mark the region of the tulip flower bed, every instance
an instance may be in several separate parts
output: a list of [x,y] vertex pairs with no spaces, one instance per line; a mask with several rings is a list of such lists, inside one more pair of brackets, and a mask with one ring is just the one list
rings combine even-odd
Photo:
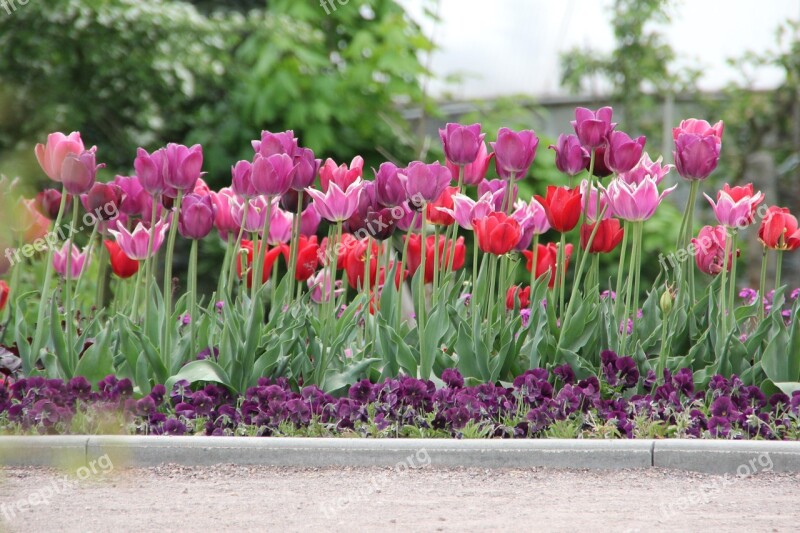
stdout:
[[[543,195],[519,198],[519,182],[528,175],[540,142],[533,131],[500,130],[488,148],[480,126],[449,124],[440,131],[446,162],[382,163],[369,181],[358,156],[348,166],[319,160],[289,132],[265,132],[253,143],[254,157],[232,165],[231,185],[215,192],[203,181],[203,148],[172,144],[150,153],[140,148],[132,164],[135,174],[100,182],[96,148],[86,149],[79,134],[53,133],[35,151],[42,170],[60,189],[49,189],[6,210],[13,213],[1,230],[0,289],[0,365],[6,375],[3,417],[12,430],[65,431],[88,424],[95,405],[111,405],[125,429],[145,433],[308,434],[349,431],[373,435],[480,435],[484,436],[615,435],[733,436],[796,439],[796,391],[800,390],[800,324],[797,295],[781,285],[781,254],[800,247],[800,228],[788,209],[763,205],[764,197],[750,185],[703,191],[717,224],[696,230],[694,220],[700,187],[717,166],[722,144],[723,125],[690,118],[674,129],[674,167],[646,154],[644,137],[632,138],[612,124],[612,109],[578,109],[572,135],[561,135],[554,146],[556,165],[570,185],[548,186]],[[654,287],[642,287],[643,227],[680,183],[663,186],[674,169],[689,189],[683,220]],[[736,272],[740,231],[754,225],[764,249],[760,287],[737,295]],[[198,291],[198,258],[209,247],[225,248],[213,295]],[[189,242],[188,273],[173,276],[178,235]],[[616,272],[601,272],[600,255],[619,254]],[[20,196],[13,182],[0,181],[3,200]],[[767,280],[767,259],[779,260],[775,279]],[[475,245],[467,250],[466,234],[473,233]]]

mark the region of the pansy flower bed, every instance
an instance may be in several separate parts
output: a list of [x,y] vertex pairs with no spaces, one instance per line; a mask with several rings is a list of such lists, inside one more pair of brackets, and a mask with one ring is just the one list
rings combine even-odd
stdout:
[[[564,180],[524,199],[520,193],[537,153],[540,138],[531,130],[500,129],[489,144],[480,125],[449,124],[439,132],[446,161],[379,164],[370,180],[361,156],[346,164],[320,160],[290,132],[264,132],[252,142],[253,158],[232,164],[230,186],[213,191],[204,179],[202,147],[171,144],[152,152],[139,148],[128,174],[103,181],[97,150],[86,147],[79,133],[54,133],[34,151],[42,170],[54,186],[27,200],[18,181],[0,180],[3,208],[0,217],[0,364],[4,374],[2,416],[6,430],[17,432],[119,431],[149,434],[328,434],[523,437],[562,436],[796,438],[797,394],[800,389],[800,324],[797,295],[781,284],[781,254],[800,248],[798,221],[786,208],[773,205],[750,184],[710,189],[704,180],[718,167],[724,125],[689,118],[674,129],[674,166],[645,152],[646,139],[625,134],[613,121],[611,107],[595,110],[576,108],[573,134],[560,136],[551,149]],[[648,288],[642,284],[645,227],[672,191],[688,186],[688,198],[672,249],[664,250],[656,283]],[[763,251],[760,287],[737,292],[738,247],[746,231],[756,232]],[[198,257],[214,247],[224,252],[213,292],[198,290]],[[188,246],[187,272],[175,270],[178,238]],[[698,203],[716,224],[695,227]],[[601,268],[600,256],[613,256],[616,269]],[[767,261],[777,259],[776,275],[767,280]]]

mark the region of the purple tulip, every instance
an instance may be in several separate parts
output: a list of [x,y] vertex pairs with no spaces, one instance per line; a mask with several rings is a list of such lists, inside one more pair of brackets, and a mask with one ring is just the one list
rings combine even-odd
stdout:
[[[35,200],[37,209],[51,220],[55,220],[57,218],[62,198],[62,193],[55,189],[46,189],[37,194]],[[71,204],[71,197],[68,195],[65,205],[65,212]],[[2,194],[6,194],[4,190]]]
[[324,193],[312,188],[307,188],[306,191],[312,198],[316,209],[321,217],[331,222],[342,222],[350,218],[356,210],[358,206],[359,197],[362,186],[362,180],[359,178],[348,186],[344,191],[339,187],[335,181],[329,182],[327,191]]
[[[89,264],[89,259],[86,249],[82,252],[74,245],[70,241],[66,241],[60,250],[53,251],[53,266],[55,271],[64,278],[76,279],[80,277]],[[67,253],[71,254],[70,261],[70,268],[69,277],[67,274]]]
[[638,164],[630,170],[619,174],[618,178],[628,183],[640,183],[646,177],[652,177],[658,185],[663,179],[672,169],[674,165],[662,165],[662,159],[660,156],[654,163],[650,158],[648,154],[644,153]]
[[590,153],[582,146],[580,141],[576,135],[570,135],[560,134],[556,144],[548,146],[556,152],[556,166],[559,171],[568,175],[574,176],[584,171],[587,167],[590,161]]
[[717,166],[719,160],[723,130],[722,120],[713,126],[704,120],[688,119],[681,122],[679,127],[673,129],[673,137],[675,144],[675,150],[673,154],[678,173],[687,180],[702,180],[708,177]]
[[[402,205],[392,208],[393,215],[396,220],[396,227],[401,231],[406,232],[413,226],[413,231],[417,231],[421,230],[423,217],[418,216],[418,212],[410,207],[408,201]],[[403,212],[402,216],[394,216],[395,215],[400,215],[401,208]]]
[[531,198],[530,204],[520,201],[515,206],[515,211],[511,214],[511,218],[515,219],[519,223],[522,233],[516,249],[521,251],[526,250],[530,247],[534,236],[543,234],[550,230],[550,226],[544,206],[535,198]]
[[646,140],[646,136],[641,136],[636,139],[632,139],[628,134],[620,131],[614,131],[609,134],[608,146],[605,152],[605,162],[607,167],[617,174],[629,171],[636,166],[642,157],[643,150]]
[[300,221],[300,234],[309,237],[316,234],[321,221],[321,216],[314,205],[310,203],[302,213]]
[[439,130],[439,134],[447,160],[458,166],[462,166],[473,163],[476,159],[484,139],[485,135],[481,133],[481,124],[475,124],[468,126],[452,123],[448,123],[445,128]]
[[452,179],[452,175],[449,169],[438,162],[431,164],[416,161],[411,163],[404,172],[406,193],[412,207],[420,209],[427,203],[436,201],[450,183]]
[[122,198],[123,193],[121,188],[115,184],[95,183],[87,194],[81,195],[81,201],[86,211],[101,220],[107,221],[117,217],[119,213],[119,208]]
[[284,132],[274,133],[264,130],[261,134],[261,139],[252,141],[254,151],[264,157],[277,154],[286,154],[293,157],[298,147],[297,141],[292,130],[288,130]]
[[109,232],[113,235],[125,254],[131,259],[138,260],[144,260],[148,258],[148,252],[150,249],[150,239],[153,238],[152,249],[152,254],[155,255],[163,243],[170,224],[170,222],[163,220],[159,220],[154,228],[147,230],[142,221],[138,222],[133,232],[128,231],[124,224],[119,221],[116,222],[116,230],[109,229]]
[[[478,185],[478,196],[481,197],[489,191],[492,195],[492,201],[496,211],[504,211],[504,207],[508,204],[505,198],[508,187],[508,183],[504,180],[497,179],[495,180],[485,180]],[[518,191],[518,187],[515,183],[513,187],[511,201],[511,205],[516,202]]]
[[138,177],[134,176],[130,177],[117,175],[112,182],[122,190],[122,199],[119,205],[119,210],[124,214],[131,216],[136,216],[141,215],[145,207],[146,202],[150,201],[149,195],[142,186]]
[[263,197],[258,197],[251,199],[234,197],[229,200],[231,209],[231,214],[235,221],[240,221],[245,232],[254,233],[262,231],[266,218],[267,200]]
[[507,178],[513,175],[517,179],[523,178],[527,173],[534,160],[539,140],[533,130],[523,130],[519,132],[515,132],[507,128],[501,128],[498,133],[497,141],[491,144],[495,154],[496,169],[501,178]]
[[376,196],[375,182],[363,182],[361,192],[359,196],[357,209],[347,222],[347,230],[352,233],[365,229],[365,224],[366,218],[369,212],[378,208]]
[[251,177],[254,188],[259,193],[269,197],[280,196],[284,194],[289,190],[297,168],[294,164],[292,158],[286,154],[274,154],[266,157],[256,154],[252,167]]
[[61,175],[61,180],[65,190],[73,196],[77,196],[85,193],[89,191],[95,182],[97,170],[106,166],[104,164],[96,164],[96,146],[79,154],[68,153],[63,161]]
[[448,160],[446,164],[450,170],[454,179],[458,179],[459,172],[462,172],[462,184],[475,186],[484,180],[490,164],[495,155],[494,153],[489,153],[485,142],[481,142],[479,148],[478,154],[473,162],[461,167]]
[[[583,201],[581,204],[581,208],[587,207],[584,213],[587,223],[593,223],[597,221],[598,211],[598,194],[600,194],[599,203],[600,213],[608,203],[606,196],[599,191],[593,184],[589,192],[589,197],[585,207]],[[588,180],[582,180],[580,187],[582,197],[586,198],[588,184]],[[603,220],[606,220],[612,217],[612,210],[609,205],[603,216]]]
[[610,135],[616,124],[611,122],[613,113],[612,107],[603,107],[597,110],[596,112],[586,108],[578,107],[575,111],[576,120],[571,122],[577,136],[583,146],[589,150],[605,145],[608,141]]
[[258,193],[253,184],[252,177],[252,166],[250,162],[246,160],[240,160],[231,168],[232,178],[232,183],[231,187],[234,194],[247,198],[257,197]]
[[190,193],[184,199],[181,208],[179,219],[179,225],[178,229],[183,237],[196,240],[203,239],[210,233],[214,226],[216,206],[211,195],[201,195]]
[[406,200],[406,192],[401,169],[389,162],[385,162],[380,165],[379,169],[375,174],[375,179],[374,181],[377,201],[380,205],[388,207],[394,207],[403,204]]
[[293,162],[296,169],[291,185],[291,189],[295,191],[301,191],[313,184],[319,171],[321,163],[321,159],[315,159],[313,150],[306,148],[297,148],[293,157]]
[[143,188],[152,195],[163,194],[171,198],[176,197],[178,191],[192,191],[201,175],[203,156],[201,145],[195,145],[190,148],[183,145],[171,143],[164,148],[159,149],[150,154],[142,148],[138,148],[134,166]]
[[619,179],[613,179],[605,192],[612,215],[627,221],[641,221],[649,219],[653,215],[663,199],[675,189],[677,185],[667,189],[659,194],[656,182],[653,178],[647,177],[637,184],[630,184]]
[[270,221],[269,234],[267,240],[269,245],[276,246],[282,243],[287,243],[291,238],[294,215],[283,210],[278,205],[273,204],[270,213]]

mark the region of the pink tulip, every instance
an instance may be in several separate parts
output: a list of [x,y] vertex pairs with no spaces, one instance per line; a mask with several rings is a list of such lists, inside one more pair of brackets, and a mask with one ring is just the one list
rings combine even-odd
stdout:
[[347,190],[353,183],[362,178],[364,161],[361,156],[356,156],[352,161],[349,168],[345,163],[339,166],[331,159],[327,159],[320,169],[320,176],[322,192],[327,192],[330,183],[336,183],[341,190]]
[[556,145],[551,145],[548,147],[556,152],[556,166],[559,171],[568,175],[574,176],[584,171],[588,166],[590,162],[590,153],[581,145],[580,141],[576,135],[570,135],[560,134]]
[[485,142],[481,142],[479,148],[477,156],[473,162],[463,166],[463,170],[457,165],[448,160],[445,164],[450,171],[454,180],[458,179],[459,172],[463,172],[462,180],[463,184],[475,186],[482,182],[485,178],[490,164],[495,155],[494,153],[489,153]]
[[[483,197],[489,191],[492,195],[492,201],[496,211],[504,211],[507,204],[506,194],[508,187],[508,181],[497,179],[495,180],[484,180],[479,184],[477,189],[479,197]],[[516,201],[518,193],[518,187],[515,183],[513,186],[511,201],[512,205]]]
[[445,128],[439,130],[439,134],[444,150],[447,161],[451,162],[458,166],[462,166],[473,163],[477,158],[480,148],[484,141],[485,135],[481,133],[481,124],[473,124],[468,126],[452,123],[448,123]]
[[495,154],[495,162],[498,175],[502,178],[507,178],[513,174],[517,180],[522,179],[527,173],[535,158],[539,140],[533,130],[524,130],[515,132],[507,128],[501,128],[498,133],[497,141],[491,144]]
[[252,141],[251,143],[255,152],[264,157],[277,154],[286,154],[293,157],[298,146],[297,141],[292,130],[288,130],[284,132],[274,133],[264,130],[261,134],[261,139]]
[[380,165],[379,169],[375,174],[375,178],[374,182],[376,199],[380,205],[388,207],[394,207],[403,204],[407,199],[403,171],[391,162],[385,162]]
[[[725,227],[721,226],[706,226],[701,229],[697,238],[693,238],[691,241],[695,248],[695,260],[698,267],[702,272],[711,275],[716,275],[722,272],[726,245],[727,231]],[[733,261],[734,250],[729,250],[729,254],[727,262],[727,270],[730,271]],[[735,254],[738,256],[738,249]]]
[[268,244],[272,246],[278,245],[282,243],[287,243],[291,238],[294,215],[284,211],[275,203],[272,207],[270,215],[270,223],[268,239]]
[[659,194],[656,182],[653,178],[647,177],[637,184],[630,184],[619,179],[614,179],[605,191],[605,195],[608,201],[611,212],[616,217],[629,221],[643,221],[649,219],[653,215],[663,199],[675,189],[677,185],[667,189]]
[[260,194],[272,197],[284,195],[290,188],[297,167],[294,165],[292,157],[286,154],[274,154],[266,157],[256,154],[252,166],[251,177],[254,188]]
[[170,224],[168,220],[159,220],[151,230],[146,229],[142,221],[138,222],[133,232],[129,232],[127,228],[119,221],[116,222],[116,230],[109,229],[109,231],[115,238],[117,242],[128,257],[134,260],[144,260],[149,257],[148,253],[150,250],[150,240],[153,239],[152,248],[152,253],[154,256],[163,243]]
[[713,209],[718,222],[723,226],[730,228],[743,228],[748,226],[754,222],[753,213],[755,208],[763,199],[761,192],[743,197],[737,201],[727,192],[724,190],[718,192],[718,199],[716,203],[706,193],[704,195],[711,205]]
[[619,173],[618,178],[630,184],[639,183],[646,177],[652,177],[658,185],[674,166],[672,165],[661,165],[663,158],[659,157],[654,163],[646,152],[639,161],[633,168],[626,172]]
[[137,156],[134,162],[135,169],[143,187],[152,195],[163,194],[169,197],[177,197],[177,191],[192,191],[201,175],[203,159],[202,147],[198,144],[191,147],[172,143],[149,154],[142,148],[137,149]]
[[[599,207],[601,212],[608,203],[606,195],[599,192],[596,186],[592,185],[589,195],[588,203],[584,206],[583,202],[581,206],[587,208],[584,214],[588,222],[592,223],[596,222],[598,214],[598,194],[600,194],[599,202]],[[582,196],[587,194],[588,180],[582,180],[580,188]],[[607,207],[603,217],[603,221],[612,217],[612,210]]]
[[646,139],[643,135],[633,140],[627,133],[619,131],[614,131],[609,134],[608,141],[608,145],[604,155],[607,168],[618,174],[624,172],[630,171],[641,159]]
[[122,199],[119,208],[122,213],[132,216],[137,216],[142,214],[146,203],[151,201],[149,194],[144,190],[137,176],[130,177],[117,175],[112,182],[122,190]]
[[519,223],[521,230],[521,236],[516,248],[518,250],[527,250],[531,245],[534,235],[540,235],[545,233],[551,229],[544,206],[535,198],[531,198],[530,204],[519,200],[515,205],[515,210],[510,216]]
[[438,199],[452,180],[452,175],[446,166],[442,166],[439,162],[428,164],[418,161],[411,163],[403,173],[405,177],[405,183],[407,198],[413,203],[412,207],[420,207],[424,204],[434,202]]
[[487,192],[476,202],[469,197],[460,193],[452,195],[453,205],[453,209],[440,207],[439,210],[451,216],[461,228],[472,231],[473,227],[472,222],[477,219],[482,219],[490,213],[495,211],[493,199],[491,192]]
[[235,221],[239,221],[246,232],[253,233],[262,231],[266,217],[267,200],[262,197],[258,197],[251,199],[241,198],[233,196],[229,201],[231,206],[231,214]]
[[331,273],[329,269],[323,269],[307,280],[307,284],[309,288],[311,300],[316,303],[319,304],[329,301],[331,297],[331,291],[335,297],[338,297],[343,291],[340,280],[335,282],[333,291],[331,281]]
[[96,164],[96,146],[79,154],[68,153],[62,162],[61,178],[64,188],[70,195],[77,196],[87,193],[95,183],[97,170],[106,166],[104,164]]
[[722,120],[713,126],[704,120],[688,119],[681,122],[680,126],[673,129],[673,136],[675,144],[674,159],[679,174],[686,179],[693,180],[702,180],[708,177],[717,166],[720,154],[723,129]]
[[35,148],[35,153],[38,161],[45,174],[51,179],[58,182],[62,182],[62,168],[64,161],[68,154],[78,155],[85,151],[84,145],[81,139],[79,132],[73,132],[66,136],[63,133],[57,132],[48,135],[47,144],[37,144]]
[[300,225],[300,234],[309,237],[316,234],[321,221],[321,217],[313,204],[309,204],[301,214]]
[[612,107],[604,107],[597,110],[596,112],[586,108],[578,107],[575,111],[576,120],[571,122],[577,136],[581,143],[587,150],[591,150],[607,144],[610,135],[616,124],[611,122],[613,113]]
[[80,277],[89,264],[89,259],[86,249],[82,253],[77,246],[72,245],[70,241],[66,241],[60,250],[53,251],[53,266],[56,273],[67,279],[67,254],[71,253],[70,264],[70,271],[69,278],[74,280]]
[[231,211],[231,201],[234,195],[230,188],[224,188],[217,192],[211,191],[210,196],[216,208],[215,215],[214,224],[221,238],[226,241],[232,235],[237,236],[241,225],[241,219],[235,219]]
[[178,229],[183,237],[196,240],[203,239],[210,233],[214,226],[216,206],[211,196],[207,195],[202,196],[194,193],[190,193],[185,197],[181,206]]
[[358,206],[358,201],[362,186],[362,182],[359,177],[344,190],[340,188],[335,180],[331,180],[328,184],[327,191],[323,193],[310,187],[305,190],[312,198],[316,209],[322,218],[332,222],[342,222],[350,218],[355,212]]

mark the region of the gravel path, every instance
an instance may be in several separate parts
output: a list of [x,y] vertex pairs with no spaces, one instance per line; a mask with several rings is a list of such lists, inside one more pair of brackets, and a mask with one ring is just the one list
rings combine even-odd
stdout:
[[[0,468],[0,518],[8,531],[75,532],[176,531],[532,531],[797,531],[800,520],[800,474],[761,473],[744,479],[654,469],[621,471],[440,469],[420,466],[409,470],[336,468],[322,469],[222,466],[198,468],[168,465],[155,468],[72,473],[87,478],[70,487],[63,471],[37,468]],[[34,504],[22,509],[12,506],[24,499]]]

